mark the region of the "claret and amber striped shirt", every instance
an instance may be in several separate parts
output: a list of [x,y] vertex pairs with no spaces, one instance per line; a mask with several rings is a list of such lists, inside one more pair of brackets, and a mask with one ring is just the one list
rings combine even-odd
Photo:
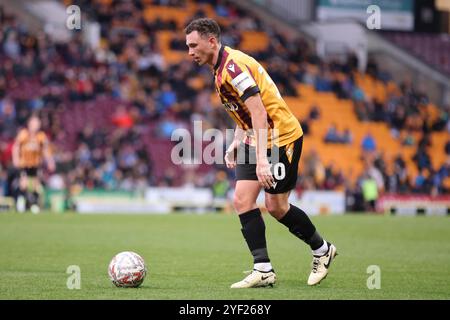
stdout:
[[[244,102],[248,98],[254,94],[259,93],[267,113],[267,121],[269,126],[268,135],[268,147],[272,146],[272,141],[279,147],[286,145],[300,138],[303,134],[301,126],[281,96],[275,84],[266,71],[255,59],[244,53],[238,50],[234,50],[227,46],[222,46],[219,53],[218,61],[214,67],[215,87],[226,110],[239,127],[246,131],[250,138],[250,144],[255,145],[254,137],[252,130],[251,114]],[[278,133],[277,138],[274,133]]]
[[18,143],[19,155],[19,168],[34,168],[39,167],[42,163],[44,155],[44,151],[48,144],[49,143],[46,134],[42,131],[37,132],[35,135],[31,135],[27,129],[23,129],[19,131],[16,140],[17,145]]

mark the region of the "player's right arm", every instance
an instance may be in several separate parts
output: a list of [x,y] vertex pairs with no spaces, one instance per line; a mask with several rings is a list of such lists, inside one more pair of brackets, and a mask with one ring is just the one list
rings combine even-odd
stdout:
[[14,142],[12,149],[12,157],[13,165],[15,168],[19,168],[20,166],[20,146],[22,142],[24,135],[24,133],[21,129],[18,134]]
[[256,140],[256,174],[261,185],[267,189],[271,188],[274,182],[274,178],[270,170],[271,166],[267,158],[267,139],[268,131],[267,114],[259,93],[256,93],[248,98],[245,103],[251,113],[252,125]]
[[226,151],[225,156],[225,161],[227,168],[234,168],[236,165],[236,150],[239,145],[242,141],[244,137],[245,133],[246,132],[237,125],[235,131],[235,133],[233,141],[230,145]]

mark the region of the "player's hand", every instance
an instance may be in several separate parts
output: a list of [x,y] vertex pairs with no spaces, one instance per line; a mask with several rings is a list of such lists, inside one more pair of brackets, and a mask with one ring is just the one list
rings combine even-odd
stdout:
[[236,167],[236,158],[235,149],[229,151],[227,151],[225,155],[225,161],[227,168],[228,168],[232,169]]
[[234,143],[234,141],[227,150],[224,157],[226,166],[231,169],[235,168],[236,166],[236,152],[237,144]]
[[273,176],[270,170],[271,166],[267,159],[266,157],[266,159],[262,159],[258,161],[257,160],[256,175],[257,173],[258,180],[262,186],[266,189],[270,189],[273,185],[275,181],[274,180]]

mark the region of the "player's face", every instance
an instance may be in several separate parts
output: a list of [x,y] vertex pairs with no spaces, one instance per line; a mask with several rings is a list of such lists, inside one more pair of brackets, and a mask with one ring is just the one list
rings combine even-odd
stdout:
[[37,118],[31,118],[29,121],[28,125],[28,129],[32,132],[36,132],[39,131],[40,127],[40,120]]
[[212,64],[212,59],[214,52],[214,38],[202,37],[196,30],[186,35],[186,43],[188,47],[189,52],[189,56],[191,56],[195,62],[199,64],[199,65],[203,65],[207,63]]

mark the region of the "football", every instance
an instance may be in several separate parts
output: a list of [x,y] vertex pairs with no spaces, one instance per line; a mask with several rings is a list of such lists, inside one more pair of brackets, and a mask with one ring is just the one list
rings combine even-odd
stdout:
[[108,270],[109,277],[113,284],[118,287],[131,287],[135,288],[140,286],[143,282],[146,276],[147,272],[147,268],[144,260],[141,256],[134,252],[129,251],[125,251],[120,253],[113,257],[109,265]]

